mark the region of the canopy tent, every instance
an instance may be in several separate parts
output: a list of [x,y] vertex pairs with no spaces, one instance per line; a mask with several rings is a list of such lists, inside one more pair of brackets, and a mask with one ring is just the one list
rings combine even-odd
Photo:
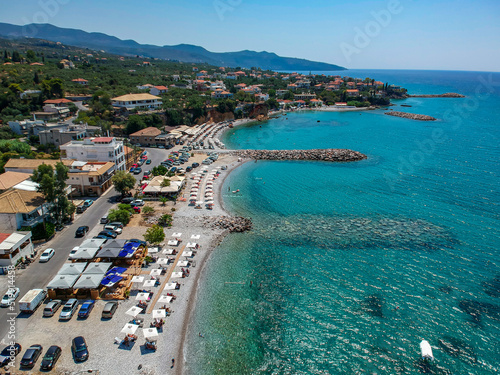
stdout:
[[146,280],[143,285],[145,287],[154,287],[156,282],[156,280]]
[[141,301],[146,300],[148,300],[150,296],[150,293],[146,292],[147,293],[143,292],[142,292],[137,294],[135,300]]
[[68,289],[72,288],[74,284],[79,277],[81,275],[62,275],[58,274],[48,283],[47,288],[50,289]]
[[135,333],[139,327],[139,325],[133,324],[128,323],[122,328],[121,333],[126,334],[131,334],[131,335],[135,334]]
[[83,274],[76,282],[73,287],[75,289],[94,289],[98,288],[103,278],[104,274]]
[[172,296],[162,295],[161,295],[157,302],[160,303],[169,303],[171,302],[173,298]]
[[101,248],[106,241],[106,239],[96,238],[91,238],[93,239],[88,239],[82,242],[82,243],[80,246],[80,248]]
[[170,240],[166,243],[170,246],[178,246],[179,242],[176,240]]
[[124,313],[128,315],[135,317],[134,318],[141,313],[143,309],[139,307],[135,306],[133,306]]
[[76,253],[72,255],[72,259],[93,259],[98,251],[99,251],[99,248],[84,248],[80,247],[80,248]]
[[127,268],[123,267],[113,267],[113,268],[106,272],[106,276],[116,275],[120,275],[126,272],[127,270]]
[[191,242],[187,244],[186,247],[189,248],[196,248],[197,244],[193,242],[192,244]]
[[117,283],[121,281],[123,278],[123,277],[116,275],[108,275],[110,276],[106,276],[101,282],[101,285],[108,287],[112,287],[113,286]]
[[58,275],[75,275],[79,276],[84,270],[87,265],[87,263],[65,263],[61,268],[58,273]]
[[130,248],[128,249],[123,249],[119,252],[118,257],[121,258],[131,258],[134,254],[136,250],[137,249]]
[[167,317],[166,316],[166,310],[164,309],[159,309],[157,310],[153,310],[152,315],[153,319],[158,319]]
[[159,252],[159,248],[157,247],[149,247],[148,249],[148,253],[155,254],[153,253],[157,253]]
[[191,251],[184,251],[182,254],[182,256],[187,257],[191,257],[193,256],[193,252]]
[[131,280],[134,283],[140,283],[144,281],[144,277],[142,276],[133,276]]
[[166,264],[164,265],[168,264],[169,260],[166,258],[160,258],[157,260],[157,264],[161,265]]
[[96,263],[89,263],[87,267],[83,273],[84,275],[89,274],[96,274],[105,275],[106,273],[112,265],[112,263],[108,262],[100,262]]
[[191,237],[191,239],[200,239],[201,235],[194,235],[194,233]]
[[189,261],[179,261],[177,264],[178,267],[187,267],[189,265]]
[[161,275],[162,271],[161,269],[153,269],[150,271],[150,275],[153,276],[157,276]]
[[121,248],[104,248],[100,250],[97,253],[96,257],[101,258],[118,258],[119,255],[122,250]]
[[176,285],[178,284],[174,283],[167,283],[164,288],[164,290],[172,290],[176,289]]
[[182,278],[183,276],[183,272],[174,272],[171,274],[171,278]]
[[153,339],[158,337],[158,333],[157,328],[154,327],[152,328],[143,329],[143,332],[144,338],[149,339]]
[[176,232],[172,234],[172,237],[181,237],[182,235],[182,233],[178,232]]
[[115,248],[121,249],[125,246],[126,242],[126,240],[122,239],[113,239],[111,240],[102,246],[102,249]]
[[162,252],[163,254],[168,255],[173,255],[174,251],[174,249],[164,249]]

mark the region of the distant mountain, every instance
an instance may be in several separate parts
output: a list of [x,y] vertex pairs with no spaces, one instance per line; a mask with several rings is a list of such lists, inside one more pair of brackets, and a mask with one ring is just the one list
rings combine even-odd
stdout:
[[304,59],[277,56],[276,53],[247,51],[216,53],[208,51],[202,47],[193,45],[183,44],[172,46],[160,46],[144,44],[140,44],[132,40],[124,40],[102,33],[89,33],[78,29],[60,28],[50,24],[30,24],[21,26],[4,23],[0,23],[0,36],[12,38],[21,38],[25,37],[38,38],[75,46],[97,50],[103,50],[110,53],[124,55],[135,55],[194,63],[206,63],[219,66],[251,68],[249,67],[259,67],[263,69],[280,70],[324,71],[345,70],[345,68],[332,64],[311,61]]

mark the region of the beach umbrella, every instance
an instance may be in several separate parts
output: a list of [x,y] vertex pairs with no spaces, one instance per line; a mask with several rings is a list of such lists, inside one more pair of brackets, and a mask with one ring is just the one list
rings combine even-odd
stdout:
[[168,245],[173,246],[177,246],[179,242],[176,240],[169,240],[167,243]]
[[189,261],[179,261],[177,264],[178,267],[187,267],[189,265]]
[[136,307],[138,306],[134,306],[125,312],[125,314],[133,316],[134,318],[139,314],[142,312],[142,308]]
[[176,285],[178,284],[174,283],[167,283],[164,288],[164,290],[174,290],[176,289]]
[[142,292],[137,294],[135,300],[140,300],[138,301],[144,300],[148,300],[150,295],[150,293],[146,293]]
[[162,252],[163,254],[168,255],[172,255],[174,251],[174,249],[164,249]]
[[168,264],[168,259],[166,258],[160,258],[157,260],[157,264],[161,265],[166,264],[164,265]]
[[172,296],[163,295],[162,294],[158,300],[158,303],[170,303],[173,298]]
[[153,269],[150,271],[150,275],[153,276],[157,276],[161,275],[162,271],[161,269]]
[[154,327],[152,328],[143,329],[143,334],[146,339],[150,339],[157,338],[158,336],[158,332],[156,328]]
[[196,203],[197,205],[201,205],[205,202],[201,201],[197,201]]
[[135,334],[135,333],[139,327],[139,325],[133,324],[126,324],[121,331],[121,333],[126,334],[131,334],[131,335]]
[[140,283],[144,281],[144,277],[142,276],[133,276],[131,280],[134,283]]
[[146,287],[154,287],[156,282],[155,280],[148,280],[144,282],[143,286]]
[[181,237],[182,235],[182,233],[178,232],[176,232],[172,234],[172,237]]
[[159,309],[157,310],[153,310],[152,315],[153,319],[158,319],[167,317],[166,316],[166,310],[164,309]]
[[171,274],[171,278],[182,278],[183,276],[183,272],[174,272]]
[[188,248],[194,248],[196,247],[196,243],[192,242],[194,243],[189,243],[185,246]]
[[149,247],[148,249],[148,253],[154,254],[152,253],[157,253],[159,252],[159,248],[157,247]]
[[201,235],[194,235],[194,233],[191,237],[191,239],[200,239]]

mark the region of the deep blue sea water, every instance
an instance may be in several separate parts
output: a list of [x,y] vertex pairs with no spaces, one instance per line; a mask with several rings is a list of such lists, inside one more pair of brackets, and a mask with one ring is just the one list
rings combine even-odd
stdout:
[[[235,170],[226,181],[223,189],[225,205],[235,214],[252,217],[254,224],[252,232],[229,235],[212,255],[204,273],[188,345],[188,374],[495,374],[500,372],[499,148],[500,100],[500,73],[425,71],[345,71],[338,74],[363,78],[368,77],[406,87],[410,93],[433,94],[453,91],[466,95],[463,99],[434,99],[411,98],[396,102],[392,109],[429,115],[438,118],[436,122],[422,122],[383,115],[384,110],[342,113],[311,112],[291,113],[269,121],[235,128],[225,134],[224,143],[233,148],[275,149],[348,148],[368,154],[368,160],[354,163],[336,164],[317,162],[250,162]],[[420,361],[419,342],[429,340],[436,360],[428,366]],[[239,194],[226,193],[239,188]]]

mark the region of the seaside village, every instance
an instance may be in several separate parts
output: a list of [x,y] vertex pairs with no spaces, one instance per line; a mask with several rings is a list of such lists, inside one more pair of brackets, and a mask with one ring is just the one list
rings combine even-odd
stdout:
[[[12,115],[2,118],[2,130],[12,137],[1,143],[0,206],[0,245],[1,337],[9,337],[10,349],[1,353],[0,360],[5,373],[14,373],[25,368],[52,370],[56,373],[97,372],[101,374],[126,373],[131,366],[149,366],[164,374],[182,354],[180,340],[189,321],[190,301],[196,294],[196,276],[200,265],[223,233],[244,230],[250,226],[229,218],[220,204],[221,186],[227,173],[243,161],[237,154],[227,150],[219,138],[223,131],[248,121],[262,120],[293,110],[307,108],[354,109],[371,105],[395,93],[405,94],[403,89],[370,79],[323,76],[206,66],[201,68],[188,64],[167,76],[159,61],[107,56],[95,52],[54,58],[51,62],[49,53],[35,60],[22,57],[17,61],[11,58],[0,66],[2,80],[28,71],[34,82],[9,85]],[[98,70],[88,70],[89,66],[103,68],[112,63],[119,72],[136,83],[120,95],[110,95],[102,91],[103,81],[94,82]],[[237,187],[226,194],[242,194]],[[152,69],[147,81],[138,82]],[[12,325],[3,324],[13,317]]]

